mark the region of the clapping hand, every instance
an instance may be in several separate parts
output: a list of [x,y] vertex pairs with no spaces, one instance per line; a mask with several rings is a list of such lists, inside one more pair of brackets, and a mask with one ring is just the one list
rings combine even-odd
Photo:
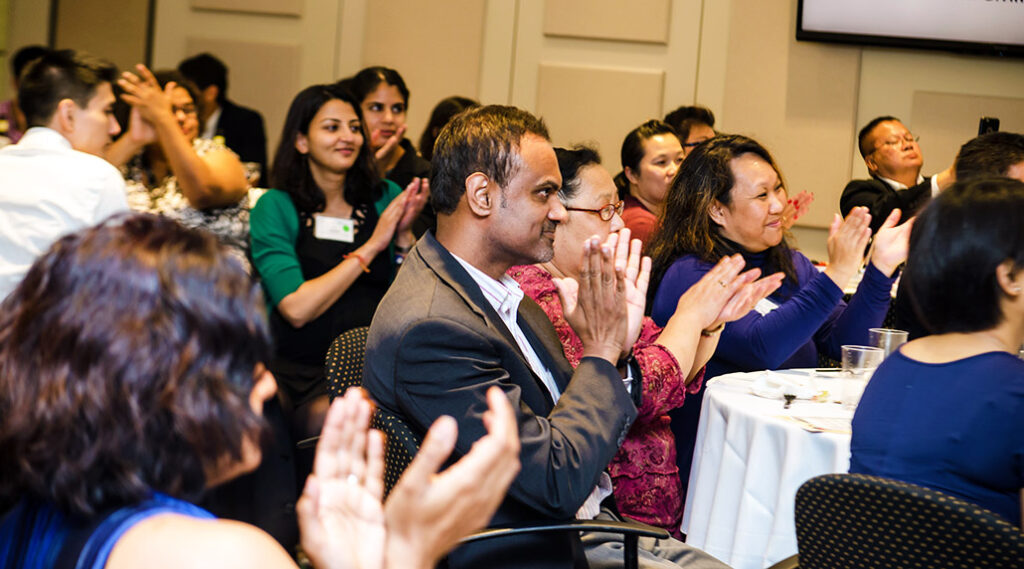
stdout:
[[849,281],[859,270],[863,263],[864,253],[871,236],[870,223],[871,217],[866,207],[854,207],[844,221],[837,213],[829,229],[829,236],[827,242],[829,257],[829,263],[824,272],[840,289],[845,288]]
[[895,272],[896,268],[906,260],[909,248],[909,238],[915,217],[900,225],[896,225],[901,217],[900,209],[894,209],[887,218],[883,224],[875,234],[870,255],[871,263],[881,272],[887,276],[891,276]]
[[331,405],[317,446],[313,472],[308,478],[302,495],[296,506],[303,549],[317,569],[379,569],[383,567],[386,535],[383,495],[384,447],[383,434],[369,428],[372,406],[359,388],[350,388],[343,397],[337,398]]
[[[382,145],[375,153],[375,158],[379,163],[383,163],[388,156],[401,141],[403,138],[407,128],[404,124],[396,129],[395,133],[388,137]],[[377,135],[380,129],[378,129],[372,134]]]
[[619,235],[616,243],[615,262],[616,271],[622,271],[625,277],[625,289],[628,323],[624,345],[626,350],[622,357],[628,355],[628,351],[636,342],[641,331],[651,270],[651,258],[646,256],[641,256],[642,242],[638,239],[630,239],[631,234],[630,229],[624,228],[619,231]]
[[133,107],[133,111],[138,111],[139,116],[152,125],[161,120],[168,120],[175,121],[172,109],[171,94],[177,85],[174,81],[170,81],[161,89],[157,80],[150,70],[142,64],[137,64],[136,68],[138,75],[129,71],[125,71],[117,82],[124,91],[120,98]]
[[563,307],[563,313],[570,325],[580,338],[583,346],[583,355],[603,358],[615,364],[624,353],[628,353],[631,345],[626,343],[628,324],[628,306],[626,300],[625,267],[617,268],[615,264],[615,253],[619,235],[613,232],[603,245],[596,235],[583,242],[583,257],[578,281],[571,278],[554,278]]
[[396,235],[401,235],[411,230],[412,225],[422,210],[430,196],[430,186],[428,178],[414,178],[405,189],[406,197],[401,218],[396,229]]
[[792,198],[788,200],[781,215],[784,229],[790,229],[798,218],[808,211],[810,205],[814,200],[814,194],[806,191],[802,191]]

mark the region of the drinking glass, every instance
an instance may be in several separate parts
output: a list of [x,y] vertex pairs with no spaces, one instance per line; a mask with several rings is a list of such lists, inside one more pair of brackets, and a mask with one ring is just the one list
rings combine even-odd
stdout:
[[871,328],[869,331],[869,345],[882,349],[884,353],[884,357],[887,357],[901,345],[907,342],[908,338],[908,332],[902,330],[883,328]]
[[842,353],[842,404],[844,408],[851,410],[855,409],[872,374],[885,357],[885,352],[881,348],[870,346],[844,345],[841,347]]

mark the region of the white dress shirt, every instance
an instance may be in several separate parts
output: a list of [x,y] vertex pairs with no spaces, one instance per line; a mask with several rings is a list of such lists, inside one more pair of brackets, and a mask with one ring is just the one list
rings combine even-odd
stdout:
[[70,142],[58,132],[44,127],[30,128],[18,143],[0,149],[0,300],[7,296],[19,283],[37,256],[46,251],[55,240],[65,234],[99,222],[114,213],[127,210],[124,181],[119,171],[102,158],[72,149]]

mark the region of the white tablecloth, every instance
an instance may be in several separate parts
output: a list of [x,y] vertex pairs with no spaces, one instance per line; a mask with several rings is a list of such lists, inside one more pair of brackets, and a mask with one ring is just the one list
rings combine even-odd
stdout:
[[737,569],[762,569],[797,552],[794,517],[794,502],[796,491],[804,481],[821,474],[848,471],[850,434],[811,432],[779,416],[829,417],[844,419],[847,426],[853,413],[836,404],[797,400],[785,411],[783,401],[761,398],[750,393],[749,385],[760,372],[723,375],[711,381],[707,387],[700,419],[682,526],[688,542]]

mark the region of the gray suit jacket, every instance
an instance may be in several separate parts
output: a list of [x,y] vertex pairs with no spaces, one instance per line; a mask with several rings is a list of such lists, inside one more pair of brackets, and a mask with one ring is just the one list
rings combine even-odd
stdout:
[[[564,357],[557,335],[541,309],[527,296],[519,307],[519,324],[563,392],[557,406],[518,349],[513,337],[464,268],[428,232],[410,253],[375,314],[369,333],[363,384],[381,407],[401,416],[422,436],[435,419],[447,413],[458,421],[458,438],[453,459],[467,453],[474,441],[487,433],[481,418],[487,407],[485,393],[493,384],[505,391],[516,411],[521,443],[521,470],[492,521],[492,526],[531,521],[571,519],[595,486],[596,481],[618,449],[636,415],[636,409],[615,367],[603,359],[585,358],[574,371]],[[577,535],[551,535],[497,539],[459,548],[449,557],[452,567],[572,567],[582,554]]]

